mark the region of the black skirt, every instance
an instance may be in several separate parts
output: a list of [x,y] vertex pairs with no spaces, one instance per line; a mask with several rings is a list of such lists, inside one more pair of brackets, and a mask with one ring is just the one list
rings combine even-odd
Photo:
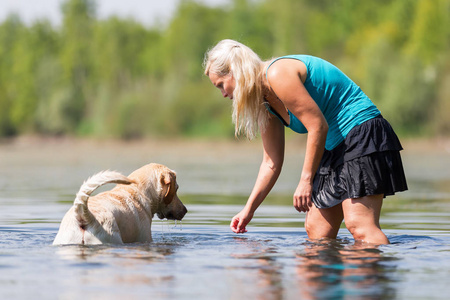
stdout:
[[371,195],[383,194],[385,197],[408,189],[399,150],[403,149],[397,136],[390,125],[382,116],[378,116],[352,129],[342,143],[330,151],[325,150],[318,170],[314,178],[312,200],[317,208],[328,208],[339,204],[347,198],[358,198]]

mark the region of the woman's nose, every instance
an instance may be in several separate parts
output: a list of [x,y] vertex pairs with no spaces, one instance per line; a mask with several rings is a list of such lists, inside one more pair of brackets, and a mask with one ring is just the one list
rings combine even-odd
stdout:
[[223,97],[228,97],[228,95],[224,90],[220,91],[222,92]]

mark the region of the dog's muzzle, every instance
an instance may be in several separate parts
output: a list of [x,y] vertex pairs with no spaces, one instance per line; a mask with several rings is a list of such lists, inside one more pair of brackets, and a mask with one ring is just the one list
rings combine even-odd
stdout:
[[169,220],[182,220],[185,215],[188,211],[186,207],[183,204],[183,206],[180,210],[176,211],[170,211],[162,212],[158,212],[157,215],[159,219],[165,219],[165,218]]

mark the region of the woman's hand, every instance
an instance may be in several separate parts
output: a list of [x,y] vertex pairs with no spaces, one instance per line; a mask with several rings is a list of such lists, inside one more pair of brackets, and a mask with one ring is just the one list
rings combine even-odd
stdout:
[[246,225],[250,222],[253,217],[253,213],[248,210],[245,207],[241,212],[234,216],[230,224],[230,226],[231,230],[235,233],[243,233],[247,232]]
[[311,194],[312,196],[312,185],[309,181],[301,180],[294,194],[293,200],[293,204],[297,211],[301,212],[305,212],[309,211],[309,210],[312,205]]

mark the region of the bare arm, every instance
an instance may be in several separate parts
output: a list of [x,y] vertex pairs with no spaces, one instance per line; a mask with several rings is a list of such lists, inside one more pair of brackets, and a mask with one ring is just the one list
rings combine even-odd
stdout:
[[265,131],[261,133],[263,144],[264,153],[263,158],[255,184],[251,194],[244,209],[233,218],[230,225],[233,232],[238,233],[243,233],[247,231],[246,226],[250,221],[259,205],[262,203],[273,187],[281,171],[284,158],[284,150],[285,144],[284,127],[278,119],[271,117]]
[[303,212],[308,211],[312,204],[311,199],[313,179],[321,160],[324,151],[326,138],[328,130],[328,125],[321,111],[304,86],[302,80],[305,76],[305,67],[302,62],[293,60],[286,59],[275,62],[269,70],[268,77],[272,88],[279,98],[284,104],[302,123],[308,131],[305,159],[299,184],[294,195],[293,203],[297,210]]

